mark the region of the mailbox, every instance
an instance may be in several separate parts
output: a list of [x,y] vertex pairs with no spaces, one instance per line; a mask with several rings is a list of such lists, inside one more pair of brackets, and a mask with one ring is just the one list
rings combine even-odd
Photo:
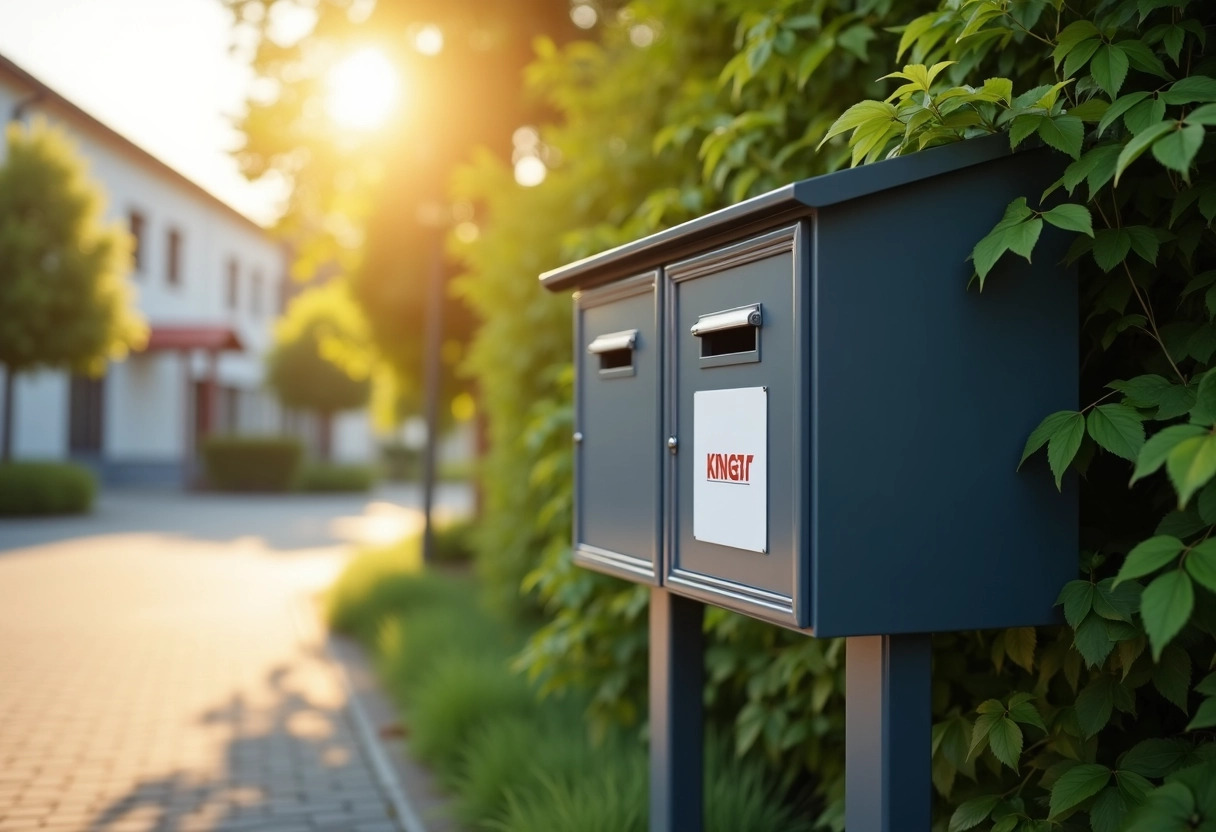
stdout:
[[1010,154],[1006,137],[993,136],[809,179],[542,275],[546,289],[576,291],[576,556],[584,565],[662,586],[668,591],[822,636],[916,633],[1053,623],[1055,594],[1076,572],[1077,526],[1075,495],[1060,495],[1042,472],[1015,471],[1024,439],[1046,412],[1074,407],[1077,395],[1077,290],[1058,239],[1045,232],[1031,264],[1007,255],[992,273],[983,292],[968,286],[970,250],[1017,196],[1036,195],[1058,176],[1059,166],[1045,150]]
[[660,580],[661,516],[663,456],[659,452],[661,440],[659,314],[659,272],[655,269],[576,296],[575,341],[579,351],[576,373],[575,398],[576,425],[574,531],[576,561],[586,566],[634,580],[656,583]]

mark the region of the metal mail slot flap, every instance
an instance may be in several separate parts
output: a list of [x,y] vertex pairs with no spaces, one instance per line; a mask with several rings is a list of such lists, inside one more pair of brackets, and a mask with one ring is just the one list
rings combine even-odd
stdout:
[[618,332],[602,334],[596,337],[587,347],[587,351],[592,354],[599,354],[627,349],[631,350],[635,348],[638,334],[637,328]]
[[751,326],[758,327],[762,325],[761,304],[752,304],[746,306],[700,316],[698,320],[691,328],[691,334],[698,337],[714,332]]

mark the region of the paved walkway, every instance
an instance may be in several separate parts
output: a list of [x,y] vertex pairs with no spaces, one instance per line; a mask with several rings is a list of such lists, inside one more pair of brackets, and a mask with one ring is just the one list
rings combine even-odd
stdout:
[[186,496],[148,493],[107,494],[94,517],[51,521],[0,521],[0,831],[146,832],[150,830],[272,832],[397,832],[399,826],[351,725],[341,675],[327,659],[309,598],[331,581],[347,554],[341,538],[391,538],[416,520],[416,514],[355,498]]

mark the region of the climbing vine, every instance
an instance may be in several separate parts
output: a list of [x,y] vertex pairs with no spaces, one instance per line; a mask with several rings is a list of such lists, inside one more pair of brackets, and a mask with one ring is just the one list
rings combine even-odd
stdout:
[[1208,50],[1213,8],[1186,0],[1114,0],[1090,3],[971,1],[946,4],[904,26],[898,51],[915,61],[885,77],[900,83],[885,100],[862,100],[845,111],[828,132],[827,141],[846,139],[854,165],[988,133],[1007,133],[1012,148],[1038,141],[1071,158],[1063,176],[1044,192],[1017,199],[971,253],[979,290],[1001,257],[1032,257],[1045,225],[1074,235],[1068,259],[1076,267],[1082,295],[1083,409],[1048,413],[1027,440],[1021,462],[1043,450],[1058,487],[1070,469],[1082,477],[1084,535],[1080,578],[1063,587],[1059,599],[1068,627],[1059,633],[1011,630],[990,640],[997,671],[1005,658],[1020,667],[1007,691],[972,705],[942,671],[944,718],[934,727],[935,783],[952,804],[950,831],[988,825],[997,832],[1038,829],[1151,830],[1216,829],[1216,664],[1216,538],[1216,322],[1216,183],[1211,179],[1216,150],[1207,129],[1216,125],[1216,62]]
[[[473,350],[474,371],[505,403],[491,467],[505,474],[532,471],[524,483],[504,475],[484,560],[513,553],[504,581],[533,565],[525,590],[548,614],[518,663],[554,695],[573,686],[591,691],[593,724],[641,722],[645,692],[645,590],[571,567],[563,518],[569,505],[568,309],[543,299],[531,281],[537,272],[797,179],[983,135],[1004,134],[1013,149],[1042,144],[1061,154],[1063,176],[1044,193],[1024,193],[973,250],[974,282],[958,291],[983,292],[1001,258],[1047,256],[1036,246],[1048,230],[1073,238],[1069,254],[1081,298],[1081,409],[1047,413],[1026,441],[1023,476],[1052,476],[1059,488],[1080,488],[1083,533],[1077,578],[1060,589],[1063,626],[935,636],[933,770],[936,830],[1160,832],[1216,828],[1216,236],[1216,139],[1216,57],[1210,47],[1216,4],[1199,0],[779,0],[761,8],[744,0],[638,0],[611,8],[589,42],[543,49],[528,76],[559,118],[538,131],[554,162],[545,185],[525,195],[487,161],[471,169],[464,188],[491,207],[482,240],[468,252],[462,290],[481,301],[490,328]],[[735,737],[737,753],[764,758],[823,828],[842,829],[843,673],[840,642],[810,639],[713,609],[707,617],[707,714]],[[505,328],[530,358],[502,348]]]

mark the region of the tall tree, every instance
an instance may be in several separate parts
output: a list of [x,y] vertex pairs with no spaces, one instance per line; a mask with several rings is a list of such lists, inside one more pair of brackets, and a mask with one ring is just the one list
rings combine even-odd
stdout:
[[328,460],[332,442],[332,416],[339,412],[364,406],[368,400],[370,367],[367,361],[366,326],[359,310],[350,299],[343,282],[332,282],[324,286],[307,290],[293,299],[285,316],[276,327],[275,344],[267,358],[267,383],[286,407],[317,413],[321,422],[321,455]]
[[8,157],[0,170],[0,363],[5,367],[3,433],[0,443],[0,460],[11,459],[16,376],[40,368],[63,368],[100,375],[107,361],[122,358],[129,349],[143,346],[147,329],[132,305],[126,276],[130,268],[132,243],[124,229],[102,223],[104,194],[87,176],[85,166],[66,135],[40,121],[28,128],[12,123],[7,130]]
[[[391,362],[408,389],[418,387],[427,281],[445,270],[440,241],[446,229],[476,220],[476,205],[451,203],[446,194],[451,171],[481,145],[503,158],[511,156],[513,131],[539,115],[535,101],[526,97],[521,75],[537,35],[567,40],[574,31],[567,0],[519,0],[490,3],[479,0],[384,0],[374,3],[351,0],[221,0],[233,13],[238,34],[254,32],[252,66],[258,77],[239,125],[247,140],[236,156],[245,174],[254,178],[273,171],[292,184],[288,209],[279,226],[300,253],[296,272],[305,278],[332,261],[352,276],[353,294],[366,311],[376,349]],[[347,55],[371,47],[390,60],[402,91],[397,108],[378,129],[359,132],[339,127],[324,105],[334,69]],[[449,323],[444,349],[448,367],[453,367],[471,331],[471,320],[455,300],[447,298],[444,315]],[[293,41],[282,35],[283,20],[308,14],[315,17],[310,33]]]

